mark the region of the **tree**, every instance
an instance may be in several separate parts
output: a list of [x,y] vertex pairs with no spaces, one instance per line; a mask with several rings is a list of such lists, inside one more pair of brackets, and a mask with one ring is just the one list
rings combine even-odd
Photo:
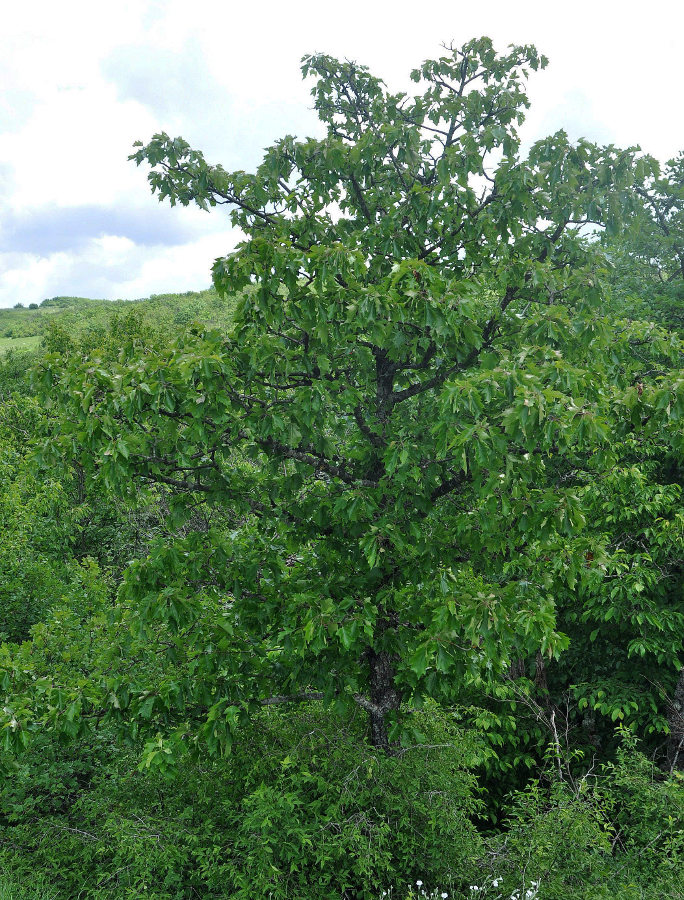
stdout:
[[[121,653],[160,651],[147,676],[132,683],[103,666],[100,694],[91,687],[78,700],[80,710],[98,706],[131,729],[165,733],[148,745],[147,763],[162,762],[188,740],[217,752],[230,743],[233,725],[257,706],[312,698],[367,711],[374,746],[416,739],[407,710],[429,697],[449,704],[467,684],[498,684],[513,655],[558,654],[568,641],[555,630],[554,592],[585,574],[590,540],[582,538],[581,492],[612,462],[611,440],[641,424],[639,410],[651,393],[631,398],[633,339],[670,353],[667,334],[615,329],[600,308],[602,256],[582,234],[593,223],[616,227],[643,167],[633,152],[569,142],[563,131],[537,143],[521,158],[517,130],[528,104],[524,80],[547,61],[528,45],[499,56],[486,38],[423,64],[411,76],[421,92],[393,94],[364,67],[321,55],[304,58],[303,73],[316,79],[312,93],[326,135],[301,141],[288,136],[269,149],[254,175],[211,165],[182,139],[157,135],[131,158],[151,165],[151,189],[174,204],[226,205],[245,238],[236,251],[213,264],[214,283],[223,296],[241,292],[232,332],[190,327],[169,349],[124,348],[118,360],[55,358],[45,374],[48,393],[62,408],[61,445],[119,493],[150,483],[172,490],[171,522],[182,531],[129,568],[119,596]],[[227,527],[211,528],[197,510],[219,506]]]
[[650,318],[681,331],[684,324],[682,305],[684,298],[684,151],[661,167],[656,160],[649,160],[646,176],[635,188],[637,203],[622,235],[605,236],[604,244],[614,264],[612,279],[613,289],[623,307],[631,308],[639,318]]
[[[682,542],[678,508],[684,480],[681,465],[681,447],[654,429],[646,442],[641,434],[631,434],[622,449],[620,467],[614,470],[607,481],[595,487],[588,501],[596,527],[607,535],[606,578],[596,582],[587,593],[583,611],[568,603],[568,613],[589,629],[590,641],[577,640],[573,656],[577,664],[570,680],[579,683],[581,703],[611,718],[641,719],[643,733],[668,730],[667,766],[683,765],[680,753],[682,737],[681,697],[684,693],[681,638],[684,609],[681,602]],[[634,201],[620,233],[605,231],[600,240],[611,264],[606,298],[619,326],[629,318],[655,322],[681,336],[684,293],[684,153],[680,153],[663,166],[654,158],[644,158],[641,176],[634,184]],[[639,390],[644,390],[644,373],[655,374],[662,384],[677,383],[682,363],[681,354],[670,357],[647,354],[634,365],[632,383]],[[601,668],[610,658],[613,675],[607,678]],[[658,400],[667,406],[669,393],[661,392]]]

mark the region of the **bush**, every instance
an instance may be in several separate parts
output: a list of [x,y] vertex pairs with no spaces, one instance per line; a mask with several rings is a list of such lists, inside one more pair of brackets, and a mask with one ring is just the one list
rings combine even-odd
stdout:
[[467,773],[478,751],[471,736],[461,733],[447,714],[430,711],[415,714],[431,744],[387,756],[363,742],[360,721],[343,721],[330,711],[311,705],[294,709],[266,708],[242,733],[229,759],[197,765],[186,761],[176,780],[166,781],[160,773],[138,772],[131,754],[112,750],[103,734],[98,745],[67,751],[55,745],[39,747],[0,795],[5,824],[0,832],[7,861],[23,876],[42,870],[65,896],[94,900],[148,897],[171,900],[200,896],[210,898],[305,900],[378,898],[382,887],[399,892],[420,878],[453,892],[472,876],[472,859],[481,854],[481,842],[469,819],[479,808],[473,777]]
[[684,900],[684,782],[680,777],[666,778],[636,748],[633,736],[624,731],[616,762],[604,766],[599,775],[587,775],[577,781],[536,782],[511,797],[504,831],[488,842],[488,852],[469,899],[500,898],[524,900],[527,890],[540,900],[644,900]]

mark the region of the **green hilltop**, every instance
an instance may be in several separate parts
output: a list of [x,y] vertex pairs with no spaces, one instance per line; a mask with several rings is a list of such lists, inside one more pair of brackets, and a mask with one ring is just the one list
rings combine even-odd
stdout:
[[147,298],[131,300],[107,300],[68,296],[53,297],[27,307],[19,304],[12,308],[0,309],[0,354],[10,350],[22,351],[36,349],[49,330],[59,326],[76,336],[87,330],[107,327],[115,317],[132,313],[156,327],[178,327],[193,321],[219,325],[229,317],[232,304],[222,300],[213,288],[200,291],[188,291],[181,293],[154,294]]

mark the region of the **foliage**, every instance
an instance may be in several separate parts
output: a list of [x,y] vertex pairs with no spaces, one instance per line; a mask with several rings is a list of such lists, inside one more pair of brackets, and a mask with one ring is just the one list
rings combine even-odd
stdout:
[[32,393],[29,375],[38,355],[31,352],[12,350],[10,349],[0,356],[0,403],[4,403],[13,394],[26,395]]
[[107,329],[112,318],[124,318],[132,314],[144,318],[148,325],[153,323],[156,330],[163,331],[168,335],[170,329],[197,321],[218,325],[223,324],[230,315],[231,304],[220,301],[214,289],[204,291],[153,295],[143,300],[125,301],[109,301],[72,297],[58,297],[44,300],[38,308],[17,306],[13,309],[0,309],[0,352],[6,348],[22,349],[26,347],[35,347],[41,337],[58,325],[73,338],[77,338],[87,332],[101,332]]
[[56,900],[54,892],[45,885],[38,884],[35,875],[31,878],[30,887],[17,884],[9,871],[5,873],[0,873],[0,900]]
[[637,751],[633,736],[623,731],[624,742],[615,762],[598,773],[589,773],[577,782],[553,779],[548,787],[536,782],[510,798],[507,827],[504,833],[490,840],[488,860],[489,874],[480,873],[478,897],[508,897],[515,890],[522,899],[534,879],[539,885],[539,896],[549,900],[621,897],[639,898],[682,897],[684,893],[682,866],[684,835],[681,825],[684,811],[684,782],[665,778]]
[[653,172],[636,190],[638,204],[624,235],[606,240],[605,244],[614,266],[612,280],[613,290],[622,308],[630,310],[635,317],[656,320],[680,331],[684,325],[682,306],[684,299],[684,151],[661,167],[654,159],[651,163]]
[[315,703],[296,708],[269,707],[241,731],[230,759],[181,764],[180,779],[169,780],[153,770],[142,772],[135,767],[135,753],[118,749],[105,732],[94,742],[64,746],[42,739],[1,792],[3,860],[11,863],[16,876],[28,880],[37,867],[64,897],[113,898],[148,896],[166,900],[196,896],[243,898],[370,898],[442,897],[497,900],[540,898],[681,898],[684,894],[682,874],[684,788],[681,779],[665,779],[637,750],[628,732],[615,763],[576,781],[545,778],[510,796],[505,831],[480,838],[468,820],[480,803],[468,766],[477,761],[482,746],[475,736],[457,728],[450,716],[433,709],[420,713],[421,725],[440,746],[410,749],[395,758],[378,752],[361,741],[358,722],[342,723]]
[[[388,757],[363,744],[357,722],[340,723],[332,714],[311,706],[294,711],[269,708],[241,733],[230,760],[183,768],[181,780],[170,782],[154,772],[136,773],[129,756],[119,754],[114,767],[105,739],[71,752],[44,745],[22,764],[22,769],[0,796],[6,823],[3,838],[11,840],[15,871],[22,874],[38,865],[66,895],[97,898],[150,896],[166,900],[194,896],[245,898],[377,898],[377,884],[403,884],[420,870],[450,886],[463,883],[481,842],[468,819],[478,804],[473,781],[465,769],[476,759],[477,745],[472,736],[459,731],[447,715],[432,711],[420,714],[421,726],[439,746],[408,751],[399,757]],[[106,772],[91,763],[107,750],[109,762]]]
[[569,647],[557,661],[527,660],[512,673],[508,697],[488,703],[489,713],[478,713],[478,727],[486,728],[499,753],[488,761],[492,800],[502,780],[510,785],[512,769],[523,767],[518,777],[523,780],[540,765],[546,742],[552,738],[551,713],[568,749],[576,754],[579,767],[598,755],[606,760],[616,753],[615,723],[626,723],[643,737],[649,752],[664,765],[672,763],[673,701],[680,676],[684,614],[681,562],[684,545],[681,514],[681,477],[674,462],[678,456],[661,441],[639,441],[631,437],[623,442],[620,461],[602,480],[589,482],[582,494],[582,505],[589,523],[584,532],[585,562],[576,584],[557,591],[559,623],[569,638]]
[[[549,730],[542,722],[555,709],[560,729],[587,761],[598,752],[605,759],[615,753],[614,722],[629,722],[648,743],[649,752],[668,769],[676,765],[684,727],[679,698],[684,696],[681,635],[684,631],[682,591],[682,524],[679,507],[683,485],[679,439],[671,440],[659,421],[659,428],[624,435],[614,467],[604,478],[588,482],[581,503],[588,522],[584,574],[557,595],[559,624],[570,640],[568,651],[558,660],[539,667],[538,660],[525,663],[523,675],[543,685],[532,685],[537,710],[530,716],[528,700],[519,705],[523,715],[494,707],[497,721],[508,726],[495,734],[502,745],[501,764],[511,765],[523,760],[530,769],[538,765]],[[682,282],[681,158],[676,158],[662,169],[650,159],[644,183],[635,185],[636,206],[623,235],[604,236],[601,242],[613,262],[605,303],[615,316],[615,329],[634,328],[639,315],[678,331]],[[635,354],[631,370],[631,390],[639,400],[649,385],[644,375],[657,375],[656,393],[642,408],[642,421],[646,421],[648,405],[667,407],[673,394],[661,388],[679,383],[682,355],[659,355],[646,339],[652,326],[639,324],[643,343],[633,337]],[[515,692],[527,691],[524,677]],[[682,414],[679,407],[672,412],[675,420]]]
[[0,527],[2,534],[0,545],[0,632],[10,640],[27,639],[29,626],[44,618],[53,601],[69,589],[75,571],[69,566],[67,549],[73,524],[63,486],[55,477],[39,478],[30,453],[42,418],[40,408],[34,398],[15,395],[0,406]]

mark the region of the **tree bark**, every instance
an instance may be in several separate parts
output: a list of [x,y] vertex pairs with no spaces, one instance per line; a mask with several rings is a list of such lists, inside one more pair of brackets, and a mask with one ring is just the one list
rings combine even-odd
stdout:
[[401,702],[401,696],[394,683],[395,672],[390,654],[384,651],[377,653],[371,649],[368,655],[370,670],[370,684],[371,702],[368,707],[370,722],[371,742],[373,746],[389,751],[390,747],[386,718],[389,711],[398,709]]
[[670,732],[667,745],[669,770],[671,774],[676,770],[684,770],[684,667],[680,670],[673,698],[669,704],[668,721]]
[[520,656],[516,656],[511,661],[508,672],[508,677],[512,680],[516,680],[525,676],[526,670],[525,660]]
[[547,681],[547,675],[545,663],[543,655],[540,650],[537,649],[535,657],[535,674],[534,679],[536,691],[548,699],[549,693]]

